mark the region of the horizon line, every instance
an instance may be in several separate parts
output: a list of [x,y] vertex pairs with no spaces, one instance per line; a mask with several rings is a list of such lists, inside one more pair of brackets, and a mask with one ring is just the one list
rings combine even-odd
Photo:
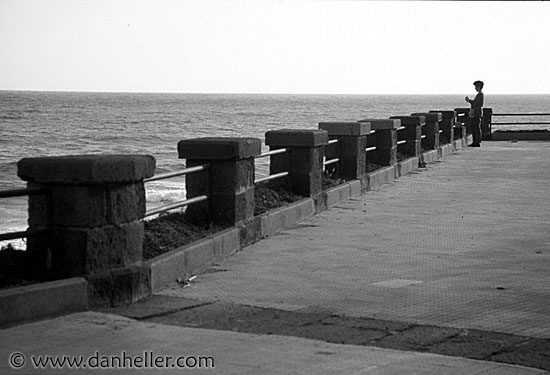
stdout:
[[[74,90],[52,90],[30,89],[4,89],[0,88],[0,92],[34,92],[38,93],[42,92],[47,93],[87,93],[122,94],[171,94],[194,95],[320,95],[362,96],[371,95],[411,95],[424,96],[447,95],[451,96],[458,95],[464,95],[464,93],[314,93],[292,92],[188,92],[166,91],[108,91],[104,90],[100,91]],[[491,95],[550,95],[550,93],[489,93]]]

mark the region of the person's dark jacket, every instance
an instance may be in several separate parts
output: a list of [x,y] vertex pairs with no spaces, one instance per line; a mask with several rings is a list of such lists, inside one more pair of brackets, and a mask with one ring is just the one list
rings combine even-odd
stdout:
[[470,101],[471,107],[474,111],[474,117],[482,117],[482,110],[484,99],[484,94],[481,92],[479,92],[474,99]]

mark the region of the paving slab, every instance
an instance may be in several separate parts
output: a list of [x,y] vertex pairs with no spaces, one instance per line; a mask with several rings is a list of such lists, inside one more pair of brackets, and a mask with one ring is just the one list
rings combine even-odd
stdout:
[[[13,374],[52,373],[59,374],[73,373],[86,374],[103,373],[116,374],[139,373],[248,374],[370,374],[375,375],[398,374],[502,374],[526,375],[547,373],[541,370],[517,366],[423,353],[417,353],[386,349],[334,344],[300,338],[271,335],[262,335],[171,326],[139,321],[114,315],[91,312],[86,312],[10,328],[0,331],[0,374]],[[93,367],[108,356],[124,356],[128,358],[169,356],[191,358],[189,362],[184,359],[180,364],[188,364],[188,368],[136,368],[100,369]],[[36,369],[32,367],[32,356],[84,356],[86,368]],[[16,359],[14,363],[24,366],[16,370],[8,365],[8,358]],[[89,361],[90,357],[102,358],[99,362]],[[199,369],[197,363],[201,363],[203,367]],[[176,363],[169,359],[168,364]],[[206,360],[198,362],[199,357]]]
[[291,229],[259,242],[212,268],[224,271],[201,274],[189,288],[170,287],[162,291],[164,295],[214,301],[222,301],[294,311],[322,311],[349,316],[376,318],[457,328],[468,328],[545,338],[550,338],[550,230],[550,184],[550,167],[550,143],[541,142],[495,143],[485,142],[480,149],[463,149],[421,170],[337,205]]

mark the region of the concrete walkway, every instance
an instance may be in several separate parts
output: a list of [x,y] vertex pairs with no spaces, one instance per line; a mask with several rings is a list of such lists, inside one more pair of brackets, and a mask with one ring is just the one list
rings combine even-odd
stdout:
[[[166,304],[181,300],[218,301],[310,314],[325,313],[460,328],[473,328],[543,338],[550,338],[550,202],[550,143],[484,143],[483,148],[462,150],[423,170],[333,208],[289,230],[253,245],[201,275],[187,289],[176,285],[161,292]],[[126,353],[133,356],[151,350],[156,355],[189,356],[208,356],[214,359],[215,369],[169,369],[179,373],[261,374],[540,374],[547,372],[535,369],[440,355],[351,345],[334,344],[302,338],[192,328],[131,319],[105,313],[87,312],[0,330],[0,373],[29,373],[32,368],[30,355],[60,354],[90,356],[97,350],[102,355]],[[13,352],[22,352],[27,361],[23,371],[11,370],[7,360]],[[180,306],[152,306],[160,311],[186,311]],[[87,368],[73,373],[94,373],[98,370]],[[46,373],[64,373],[72,371],[50,369]],[[113,373],[133,373],[127,369]]]
[[167,288],[162,294],[205,300],[216,300],[302,312],[323,311],[344,315],[386,319],[461,328],[472,328],[545,338],[550,336],[550,142],[526,143],[485,142],[482,148],[462,150],[415,174],[404,176],[390,184],[339,205],[303,223],[298,227],[254,244],[198,278],[191,288]]

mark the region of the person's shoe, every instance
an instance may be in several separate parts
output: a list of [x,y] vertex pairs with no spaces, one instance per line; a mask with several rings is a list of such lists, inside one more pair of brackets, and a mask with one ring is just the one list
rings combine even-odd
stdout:
[[478,143],[473,143],[469,145],[467,146],[469,147],[480,147],[480,144]]

